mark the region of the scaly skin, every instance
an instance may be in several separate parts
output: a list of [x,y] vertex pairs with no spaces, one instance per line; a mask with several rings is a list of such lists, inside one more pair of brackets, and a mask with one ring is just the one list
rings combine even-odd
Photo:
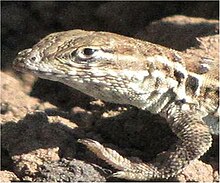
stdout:
[[210,129],[208,125],[211,120],[215,125],[210,126],[215,134],[218,130],[218,119],[217,115],[218,107],[218,93],[219,89],[218,76],[218,59],[202,59],[192,63],[186,54],[154,44],[131,38],[111,33],[76,30],[71,31],[60,32],[49,35],[31,48],[20,52],[14,62],[14,67],[18,70],[26,72],[31,72],[39,77],[63,83],[91,96],[110,102],[124,104],[129,104],[150,112],[156,114],[163,116],[172,130],[180,140],[170,148],[166,153],[161,154],[151,163],[141,163],[133,162],[119,155],[116,151],[104,147],[96,141],[89,139],[81,139],[78,141],[84,144],[99,157],[120,171],[113,174],[116,177],[134,180],[148,180],[156,178],[168,178],[176,175],[194,160],[198,159],[210,148],[212,140]]

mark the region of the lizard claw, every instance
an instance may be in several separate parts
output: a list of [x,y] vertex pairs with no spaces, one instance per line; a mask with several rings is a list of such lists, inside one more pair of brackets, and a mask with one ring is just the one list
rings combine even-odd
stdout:
[[138,172],[124,171],[117,171],[117,172],[112,174],[111,177],[123,179],[130,180],[144,180],[139,178],[141,178],[141,176],[138,176],[140,175],[136,173]]
[[115,178],[117,178],[129,180],[144,181],[146,181],[146,177],[154,177],[152,176],[154,175],[149,175],[149,176],[147,175],[151,173],[152,172],[141,170],[139,172],[133,171],[117,171],[117,172],[112,174],[111,176]]

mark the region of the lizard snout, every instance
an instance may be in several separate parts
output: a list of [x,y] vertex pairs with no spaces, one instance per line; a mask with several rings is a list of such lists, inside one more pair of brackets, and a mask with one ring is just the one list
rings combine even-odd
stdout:
[[32,49],[30,48],[19,52],[13,63],[13,68],[19,71],[25,71],[27,69],[32,69],[30,68],[34,66],[34,65],[40,61],[38,54],[34,53]]

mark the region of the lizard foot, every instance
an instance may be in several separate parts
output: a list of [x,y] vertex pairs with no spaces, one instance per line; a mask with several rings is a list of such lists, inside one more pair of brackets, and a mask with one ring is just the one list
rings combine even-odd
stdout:
[[199,116],[194,113],[189,112],[191,111],[184,112],[176,110],[174,114],[169,113],[168,123],[175,134],[179,137],[179,141],[170,148],[166,153],[162,153],[158,155],[155,160],[151,163],[141,163],[136,161],[132,161],[128,159],[123,157],[114,150],[109,148],[105,147],[98,142],[90,139],[82,139],[78,141],[85,145],[95,154],[102,159],[115,168],[120,170],[112,175],[114,177],[126,179],[131,180],[148,180],[158,178],[167,178],[172,177],[176,175],[181,172],[184,168],[192,162],[197,159],[201,156],[208,150],[211,145],[212,141],[208,126],[203,122]]
[[122,171],[118,171],[110,176],[122,179],[133,180],[138,180],[142,181],[147,179],[156,178],[159,173],[151,164],[148,164],[132,161],[126,158],[125,158],[118,153],[116,151],[109,148],[105,147],[98,142],[94,140],[90,139],[80,139],[77,141],[85,145],[86,147],[100,158],[104,160],[109,164],[115,168]]

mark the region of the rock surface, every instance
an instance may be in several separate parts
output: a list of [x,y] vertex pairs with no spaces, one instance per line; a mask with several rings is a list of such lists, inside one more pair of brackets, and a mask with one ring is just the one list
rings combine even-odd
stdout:
[[3,182],[4,182],[19,181],[18,177],[12,172],[8,171],[4,170],[6,171],[0,171],[0,181]]

